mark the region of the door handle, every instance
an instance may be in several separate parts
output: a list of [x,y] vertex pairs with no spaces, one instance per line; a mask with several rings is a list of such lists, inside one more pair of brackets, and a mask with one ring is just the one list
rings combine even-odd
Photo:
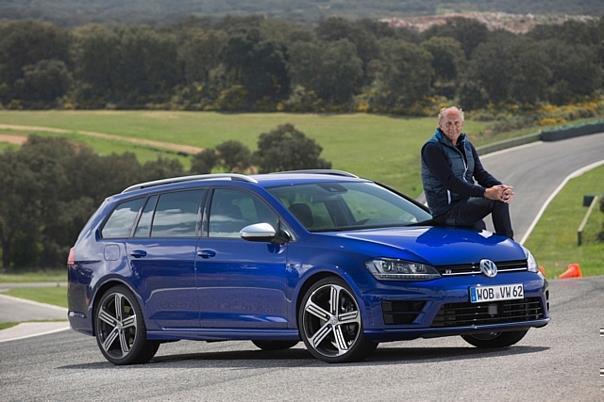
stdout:
[[207,259],[208,258],[214,257],[216,254],[217,253],[213,250],[209,249],[205,249],[197,252],[197,254],[199,257]]
[[130,253],[130,257],[131,256],[135,258],[141,258],[146,256],[147,255],[146,251],[142,250],[134,250]]

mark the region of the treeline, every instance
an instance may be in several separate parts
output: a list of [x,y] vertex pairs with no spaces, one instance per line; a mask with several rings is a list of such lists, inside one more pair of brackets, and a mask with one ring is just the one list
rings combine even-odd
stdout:
[[64,265],[69,248],[88,219],[105,198],[135,183],[190,174],[203,174],[215,171],[255,173],[310,168],[330,168],[332,164],[320,158],[321,146],[287,123],[259,136],[257,150],[253,153],[244,145],[236,141],[228,141],[212,149],[206,149],[194,157],[190,170],[186,171],[177,159],[161,159],[140,164],[133,153],[118,155],[100,156],[85,146],[71,143],[64,139],[30,136],[25,144],[15,151],[0,152],[0,251],[3,271],[16,271],[29,267],[56,267]]
[[459,18],[421,33],[389,27],[383,23],[369,20],[350,21],[340,18],[329,18],[313,26],[297,25],[287,21],[257,17],[226,17],[219,20],[191,20],[164,27],[105,25],[92,24],[69,29],[38,21],[10,21],[0,23],[0,101],[5,108],[119,108],[140,108],[233,111],[343,112],[360,111],[414,115],[425,113],[432,105],[454,101],[467,109],[481,108],[488,103],[510,103],[530,105],[542,102],[561,104],[601,94],[604,60],[604,18],[589,22],[569,21],[559,26],[539,26],[524,36],[504,31],[490,31],[478,21]]
[[472,11],[502,11],[515,14],[568,14],[603,15],[604,9],[601,0],[462,0],[407,0],[403,1],[383,0],[246,0],[189,0],[185,1],[163,0],[54,0],[50,1],[28,0],[5,0],[0,3],[0,14],[7,18],[37,18],[54,21],[64,24],[76,25],[93,21],[107,21],[163,23],[177,21],[187,16],[194,15],[212,16],[264,14],[301,21],[316,21],[331,16],[344,16],[352,18],[368,17],[373,18],[396,17],[414,15],[435,15],[445,10],[457,12]]

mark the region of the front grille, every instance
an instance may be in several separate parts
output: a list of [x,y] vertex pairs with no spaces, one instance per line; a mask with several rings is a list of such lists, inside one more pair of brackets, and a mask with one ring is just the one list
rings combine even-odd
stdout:
[[425,301],[382,301],[382,308],[384,323],[388,325],[392,325],[411,324],[422,310],[425,304]]
[[[473,263],[471,264],[450,265],[444,266],[436,266],[436,268],[442,276],[449,276],[462,275],[477,274],[481,274],[479,263]],[[515,261],[504,261],[496,262],[498,273],[518,271],[527,271],[527,260],[517,260]]]
[[509,323],[536,320],[544,318],[544,310],[540,298],[528,298],[524,300],[515,300],[492,302],[488,302],[476,304],[470,303],[458,303],[446,304],[442,306],[432,323],[432,327],[443,327],[464,326]]

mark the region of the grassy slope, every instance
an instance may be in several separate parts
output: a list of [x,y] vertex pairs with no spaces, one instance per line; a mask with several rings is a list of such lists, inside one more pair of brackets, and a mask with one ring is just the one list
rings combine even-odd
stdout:
[[539,265],[543,265],[548,277],[555,277],[566,270],[568,264],[579,262],[583,275],[604,275],[604,242],[598,242],[596,237],[604,222],[604,213],[600,212],[597,204],[592,213],[584,234],[585,243],[581,246],[577,246],[577,229],[588,209],[582,206],[582,199],[584,194],[604,194],[604,165],[570,181],[550,204],[529,238],[525,245],[534,253]]
[[[27,136],[29,134],[34,134],[46,137],[58,137],[65,138],[71,141],[84,144],[92,148],[98,153],[102,155],[108,155],[112,153],[116,153],[121,154],[127,152],[132,152],[136,154],[139,161],[143,162],[156,160],[158,157],[173,158],[179,159],[187,169],[190,165],[190,159],[165,150],[158,150],[145,145],[138,145],[126,142],[116,141],[88,136],[76,132],[63,134],[40,131],[31,131],[26,133],[13,131],[8,129],[0,129],[0,134]],[[4,143],[0,142],[0,152],[4,148],[17,149],[18,145]]]
[[67,287],[55,287],[33,288],[14,288],[4,293],[6,294],[15,297],[27,299],[63,307],[67,307]]
[[[268,114],[227,114],[204,112],[145,111],[0,111],[0,123],[94,131],[204,147],[211,147],[230,139],[239,140],[254,149],[259,135],[285,123],[291,123],[310,137],[316,139],[324,149],[322,156],[333,163],[334,168],[347,170],[394,186],[414,196],[421,192],[419,174],[419,150],[424,141],[430,137],[435,127],[435,118],[416,118],[412,119],[364,114],[325,115],[272,113]],[[465,130],[471,134],[484,128],[486,123],[467,121]]]

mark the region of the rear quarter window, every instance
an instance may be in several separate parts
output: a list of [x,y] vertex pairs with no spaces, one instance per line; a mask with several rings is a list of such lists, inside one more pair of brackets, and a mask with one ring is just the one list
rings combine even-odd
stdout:
[[140,198],[133,200],[124,202],[118,205],[113,211],[101,230],[101,234],[103,238],[119,238],[130,237],[131,232],[137,216],[145,200],[144,198]]

